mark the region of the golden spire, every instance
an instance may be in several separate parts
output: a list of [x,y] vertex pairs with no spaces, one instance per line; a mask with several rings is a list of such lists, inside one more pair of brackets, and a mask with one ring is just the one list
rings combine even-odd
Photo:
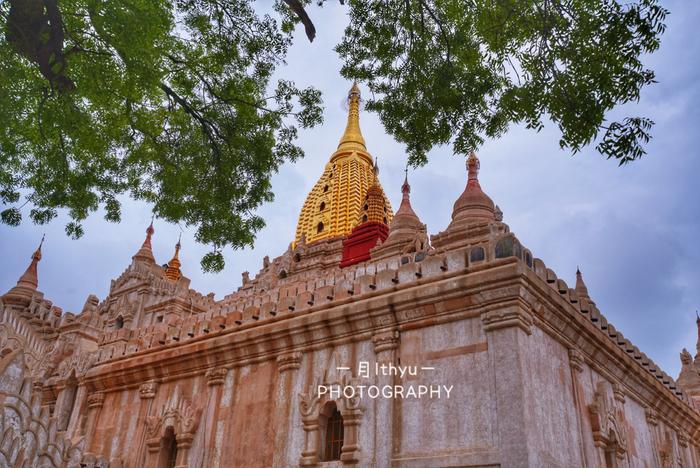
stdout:
[[[354,83],[348,94],[349,110],[346,128],[337,149],[331,157],[319,179],[308,195],[301,211],[293,245],[297,245],[303,237],[310,243],[329,238],[334,238],[348,235],[361,217],[360,212],[364,205],[368,189],[375,183],[374,164],[372,157],[367,150],[359,125],[360,93],[358,85]],[[385,201],[387,221],[391,222],[393,215],[389,202],[381,191]]]
[[342,151],[353,150],[359,149],[366,152],[365,140],[362,135],[359,123],[359,111],[361,96],[357,82],[354,82],[352,87],[349,92],[348,96],[349,110],[346,128],[343,135],[340,140],[336,154]]
[[181,265],[179,258],[179,254],[181,246],[181,236],[175,246],[175,252],[173,257],[168,263],[165,269],[165,276],[169,279],[173,281],[177,281],[181,278],[182,274],[180,269]]

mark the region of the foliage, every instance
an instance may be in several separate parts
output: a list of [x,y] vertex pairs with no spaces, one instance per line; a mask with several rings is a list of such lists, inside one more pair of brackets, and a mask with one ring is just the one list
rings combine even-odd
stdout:
[[310,127],[321,122],[320,93],[313,88],[299,89],[291,81],[270,82],[291,44],[292,20],[287,8],[277,5],[277,15],[258,13],[247,0],[181,0],[175,3],[163,0],[12,0],[0,3],[0,17],[6,25],[5,40],[0,42],[0,122],[0,201],[6,206],[0,215],[3,222],[16,226],[22,219],[22,206],[30,205],[29,217],[39,225],[51,221],[60,209],[67,209],[71,219],[65,231],[74,238],[83,235],[82,220],[102,206],[107,221],[120,221],[120,194],[152,203],[157,217],[196,226],[196,240],[215,247],[202,261],[205,271],[223,268],[222,247],[253,245],[254,233],[265,224],[253,211],[263,202],[271,200],[270,175],[286,160],[296,160],[303,152],[294,144],[298,127]]
[[342,75],[366,82],[376,98],[367,102],[367,108],[378,112],[387,130],[408,147],[410,160],[414,164],[425,164],[427,152],[436,145],[453,143],[454,151],[463,154],[480,146],[486,138],[500,137],[511,123],[524,122],[530,129],[541,130],[546,119],[551,119],[561,131],[560,146],[576,153],[597,138],[599,152],[624,164],[642,156],[653,121],[640,117],[626,118],[619,122],[606,122],[607,113],[618,106],[639,99],[641,88],[654,82],[654,73],[642,65],[642,56],[658,49],[667,11],[655,0],[639,0],[622,3],[615,0],[397,0],[375,1],[351,0],[350,21],[342,41],[336,49],[344,61]]
[[[253,213],[260,204],[271,199],[270,176],[285,161],[295,161],[303,152],[294,144],[298,130],[321,123],[321,94],[313,88],[298,89],[293,82],[271,78],[291,45],[294,23],[302,21],[309,41],[315,37],[315,27],[307,12],[310,0],[278,0],[267,14],[252,0],[10,0],[0,3],[0,18],[6,30],[0,44],[0,182],[1,222],[15,226],[23,220],[23,207],[29,205],[29,217],[38,224],[50,222],[64,208],[72,218],[65,229],[73,238],[83,235],[82,220],[101,207],[108,221],[120,221],[120,195],[152,203],[157,217],[196,226],[196,240],[214,246],[201,262],[206,271],[223,269],[222,248],[250,246],[264,221]],[[654,82],[654,73],[642,65],[643,56],[658,49],[667,11],[655,0],[446,0],[350,0],[349,24],[337,51],[343,60],[342,75],[366,83],[373,95],[366,107],[378,113],[388,132],[407,145],[410,164],[424,164],[431,147],[451,143],[455,153],[465,154],[488,139],[503,135],[511,123],[522,123],[538,131],[550,119],[561,131],[560,147],[576,152],[596,140],[599,152],[623,164],[642,157],[653,121],[641,116],[608,122],[609,112],[639,98],[642,88]]]

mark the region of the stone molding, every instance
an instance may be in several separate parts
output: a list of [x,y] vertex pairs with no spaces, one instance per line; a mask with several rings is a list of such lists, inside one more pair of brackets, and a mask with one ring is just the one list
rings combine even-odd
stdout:
[[213,368],[206,371],[205,376],[208,386],[214,386],[221,385],[224,383],[226,376],[228,372],[228,369],[221,367],[216,367],[218,368]]
[[158,382],[154,381],[149,381],[142,384],[139,388],[139,395],[140,399],[151,399],[155,397],[158,387]]
[[300,368],[302,356],[300,352],[290,352],[277,356],[276,360],[278,367],[278,371],[282,373],[288,370],[296,370]]
[[506,328],[517,327],[524,331],[527,335],[531,335],[532,331],[533,319],[532,315],[518,307],[511,307],[506,308],[491,310],[481,315],[483,329],[486,333],[496,330]]

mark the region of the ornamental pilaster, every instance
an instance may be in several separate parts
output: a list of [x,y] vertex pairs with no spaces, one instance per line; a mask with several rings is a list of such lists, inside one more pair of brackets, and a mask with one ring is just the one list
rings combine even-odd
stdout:
[[99,420],[99,416],[105,400],[105,394],[102,392],[96,392],[88,395],[87,398],[87,420],[85,428],[85,434],[89,442],[95,431],[97,421]]
[[[375,401],[376,415],[375,419],[378,423],[375,429],[376,445],[374,453],[374,465],[378,468],[386,468],[390,467],[393,451],[394,399],[380,397]],[[384,364],[395,364],[396,358],[396,350],[399,346],[400,334],[398,330],[393,329],[376,332],[372,337],[377,362]],[[396,382],[396,376],[388,375],[381,373],[375,377],[378,388],[393,387]],[[343,421],[347,425],[349,421],[353,421],[354,415],[347,414],[348,421],[343,413]]]
[[[228,369],[221,367],[216,367],[206,371],[205,377],[209,391],[204,422],[204,439],[205,441],[204,466],[213,466],[215,463],[213,459],[215,451],[210,449],[215,445],[216,421],[218,421],[218,417],[222,388],[228,374]],[[186,443],[184,436],[177,440],[179,451],[180,445]]]

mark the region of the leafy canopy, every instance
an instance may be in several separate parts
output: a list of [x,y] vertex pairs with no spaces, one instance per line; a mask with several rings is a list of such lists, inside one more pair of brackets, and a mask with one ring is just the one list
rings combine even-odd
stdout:
[[[196,226],[196,240],[214,247],[202,260],[203,269],[215,272],[223,268],[222,248],[250,246],[264,223],[254,210],[272,197],[270,177],[285,160],[293,161],[304,155],[295,142],[298,130],[321,123],[321,94],[313,88],[299,89],[292,81],[271,78],[290,47],[295,22],[302,22],[310,41],[316,29],[307,11],[309,0],[278,0],[267,14],[252,0],[7,0],[0,4],[0,18],[5,30],[0,45],[0,217],[5,224],[18,225],[27,206],[30,220],[40,224],[50,222],[62,208],[71,216],[65,231],[76,239],[83,234],[82,221],[102,207],[107,221],[120,221],[120,195],[152,203],[157,217]],[[622,104],[639,99],[641,88],[654,82],[654,72],[643,67],[641,57],[658,49],[667,11],[654,0],[632,0],[623,4],[613,0],[352,0],[348,3],[349,25],[336,49],[343,61],[342,75],[364,82],[373,94],[366,107],[377,112],[388,131],[407,146],[410,164],[425,164],[427,153],[433,146],[451,143],[455,152],[465,154],[519,121],[538,131],[548,119],[561,129],[560,146],[576,152],[596,140],[598,151],[622,164],[641,157],[653,122],[642,116],[609,123],[605,115]]]

